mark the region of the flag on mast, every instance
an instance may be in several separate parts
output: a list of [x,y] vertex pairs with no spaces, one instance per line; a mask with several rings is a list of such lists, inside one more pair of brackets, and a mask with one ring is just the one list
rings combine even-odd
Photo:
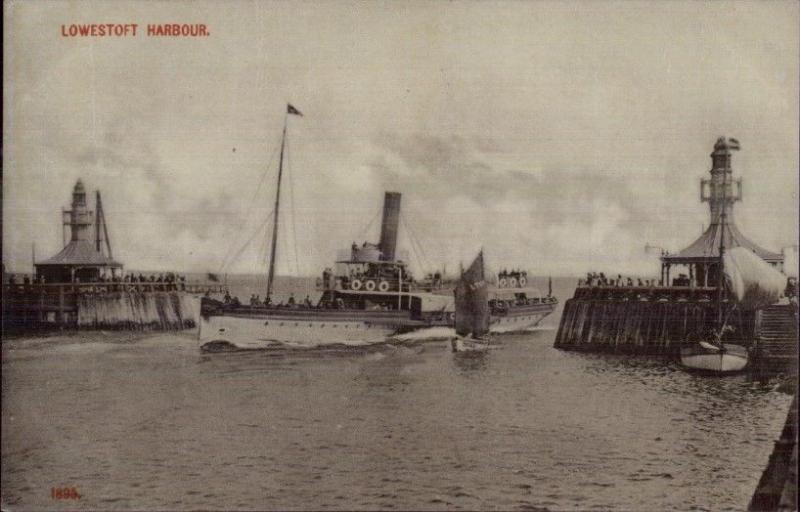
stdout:
[[292,105],[291,104],[287,104],[287,113],[297,115],[302,117],[303,115],[301,112]]

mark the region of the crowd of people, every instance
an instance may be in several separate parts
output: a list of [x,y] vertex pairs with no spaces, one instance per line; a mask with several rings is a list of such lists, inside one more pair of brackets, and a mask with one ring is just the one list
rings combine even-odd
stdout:
[[31,278],[27,275],[23,276],[22,283],[18,283],[15,274],[9,274],[8,281],[8,285],[14,285],[18,284],[29,285],[33,283],[36,284],[44,284],[45,280],[44,276],[37,276],[31,282]]
[[164,291],[168,291],[185,290],[186,286],[186,281],[185,276],[181,276],[171,273],[155,275],[151,274],[148,278],[142,274],[128,273],[121,277],[117,276],[100,276],[99,282],[106,282],[136,284],[140,283],[152,285],[153,290]]
[[[258,294],[252,294],[249,301],[249,306],[262,306],[282,308],[311,308],[315,307],[311,300],[309,295],[299,302],[295,299],[294,294],[291,294],[285,303],[281,302],[273,304],[271,297],[267,296],[262,300]],[[231,296],[228,290],[226,291],[223,300],[224,304],[229,305],[238,306],[242,304],[240,300],[237,296]],[[208,292],[205,296],[209,296]]]
[[632,287],[649,287],[662,286],[662,281],[654,279],[645,279],[629,277],[623,277],[620,273],[616,278],[608,277],[603,272],[589,272],[585,279],[579,279],[579,286],[612,286],[619,287],[623,286]]
[[514,277],[516,278],[523,277],[527,278],[527,272],[519,269],[513,269],[510,271],[506,270],[508,269],[504,269],[499,272],[498,277],[502,279]]
[[[169,273],[156,275],[152,274],[148,277],[141,274],[128,273],[123,276],[100,274],[96,279],[82,279],[78,276],[75,277],[73,283],[86,284],[94,284],[96,283],[107,284],[136,285],[141,284],[149,285],[144,288],[149,291],[177,291],[186,289],[186,280],[185,276]],[[28,275],[24,275],[21,283],[17,283],[17,277],[13,274],[8,274],[8,284],[12,285],[19,284],[25,285],[38,284],[46,284],[47,281],[44,275],[37,275],[32,278]]]
[[[583,286],[632,287],[654,287],[663,285],[662,281],[654,279],[643,280],[640,278],[624,277],[620,274],[615,278],[607,278],[604,273],[588,272],[586,278],[579,279],[578,285]],[[796,278],[792,277],[788,277],[786,286],[783,292],[783,296],[789,299],[792,304],[798,304],[798,283]],[[690,286],[690,279],[685,274],[681,274],[673,280],[673,286]]]
[[798,306],[798,284],[797,279],[793,277],[789,277],[784,291],[784,296],[788,299],[790,303],[796,307]]

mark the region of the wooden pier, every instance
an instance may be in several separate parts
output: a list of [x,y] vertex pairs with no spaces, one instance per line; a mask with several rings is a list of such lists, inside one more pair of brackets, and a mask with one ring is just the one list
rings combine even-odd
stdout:
[[[755,310],[744,311],[729,300],[733,295],[725,291],[725,257],[731,258],[731,251],[743,250],[772,272],[783,268],[784,258],[782,254],[766,250],[745,237],[734,223],[733,206],[742,198],[742,181],[733,177],[732,153],[741,149],[738,139],[720,137],[714,145],[710,178],[701,180],[700,200],[709,203],[710,222],[700,237],[679,252],[670,253],[661,247],[661,275],[656,286],[642,286],[622,285],[621,278],[609,281],[603,274],[588,273],[585,284],[579,285],[572,298],[566,302],[555,344],[560,349],[677,355],[683,342],[699,341],[721,325],[732,328],[724,340],[750,348],[774,359],[784,353],[796,355],[797,331],[789,329],[789,324],[797,321],[788,319],[782,311],[766,309],[761,317]],[[674,268],[687,270],[670,281],[670,271]],[[724,314],[724,325],[719,319]]]
[[798,442],[798,420],[797,395],[795,393],[781,437],[777,440],[767,466],[752,497],[748,508],[750,512],[794,511],[798,510],[797,492]]
[[123,277],[123,264],[113,258],[100,191],[95,192],[95,211],[90,210],[85,187],[79,178],[73,189],[70,210],[62,210],[62,229],[69,226],[69,243],[66,230],[63,231],[64,247],[55,255],[42,261],[34,261],[35,275],[33,284],[26,277],[23,283],[15,283],[13,273],[7,278],[3,267],[2,309],[4,333],[59,328],[102,329],[180,329],[194,327],[199,306],[193,297],[200,294],[224,292],[226,288],[221,284],[189,283],[171,273],[164,278],[145,280],[140,273],[138,281],[132,274]]
[[224,291],[224,286],[216,284],[161,283],[155,282],[129,283],[125,282],[95,282],[89,283],[41,284],[3,284],[3,330],[8,332],[58,328],[147,329],[161,330],[191,328],[196,324],[196,308],[191,304],[192,296],[208,293],[219,293]]
[[[717,307],[714,301],[717,291],[716,287],[662,286],[641,287],[633,286],[583,286],[576,289],[573,297],[566,302],[555,341],[556,348],[597,352],[611,352],[676,355],[681,343],[687,340],[698,339],[716,324]],[[754,315],[735,310],[728,321],[735,327],[737,336],[746,346],[753,339],[754,325]]]

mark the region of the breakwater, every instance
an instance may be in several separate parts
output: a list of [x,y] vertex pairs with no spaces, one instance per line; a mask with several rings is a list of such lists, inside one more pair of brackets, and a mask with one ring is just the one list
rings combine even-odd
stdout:
[[80,295],[78,299],[76,314],[76,325],[80,328],[137,329],[174,330],[194,327],[196,323],[196,299],[185,293],[174,291],[149,293],[135,292],[120,292],[100,295],[94,294]]
[[198,294],[206,292],[218,292],[218,286],[186,286],[182,289],[167,289],[163,284],[127,285],[105,284],[49,284],[3,285],[3,327],[5,331],[23,331],[58,328],[152,330],[172,330],[190,328],[196,326],[198,310]]
[[[711,300],[716,297],[716,287],[637,287],[615,286],[578,286],[573,297],[566,302],[554,344],[557,348],[598,352],[618,352],[640,354],[677,355],[681,343],[687,340],[698,339],[717,324],[717,305]],[[728,323],[734,327],[734,337],[746,345],[752,341],[754,329],[754,315],[734,309],[728,316]]]
[[798,433],[798,419],[797,394],[795,394],[780,438],[775,442],[773,451],[748,507],[748,511],[755,512],[788,511],[797,510],[797,483],[798,451],[797,447]]

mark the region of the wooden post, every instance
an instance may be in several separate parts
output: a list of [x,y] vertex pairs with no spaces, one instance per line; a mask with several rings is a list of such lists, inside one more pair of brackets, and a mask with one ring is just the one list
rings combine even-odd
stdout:
[[37,316],[39,324],[44,324],[46,319],[46,314],[44,310],[45,296],[45,289],[40,287],[39,294],[39,311]]
[[63,326],[64,320],[64,307],[65,303],[64,296],[64,286],[59,284],[59,304],[57,314],[57,322],[59,326]]
[[403,266],[399,267],[399,273],[398,294],[398,310],[399,312],[402,308],[402,296],[403,278],[402,267]]

